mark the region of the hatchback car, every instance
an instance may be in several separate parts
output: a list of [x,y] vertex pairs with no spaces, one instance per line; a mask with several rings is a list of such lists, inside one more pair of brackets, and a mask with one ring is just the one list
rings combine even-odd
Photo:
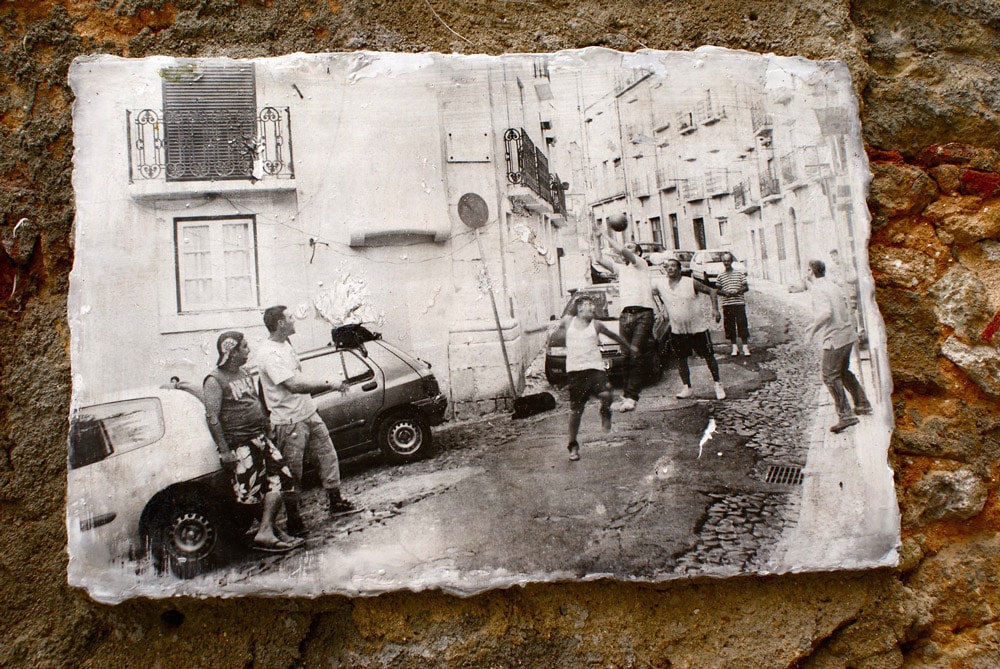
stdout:
[[[576,300],[585,295],[595,302],[595,319],[599,320],[611,331],[618,333],[618,321],[622,307],[618,283],[608,283],[589,286],[577,290],[572,293],[563,312],[563,316],[575,315]],[[545,375],[548,382],[556,386],[564,385],[567,381],[566,362],[565,326],[561,324],[549,334],[545,350]],[[599,343],[605,368],[612,379],[620,379],[624,369],[625,353],[619,343],[601,334]],[[656,358],[653,375],[657,380],[660,375],[661,354],[664,350],[667,330],[666,324],[658,319],[654,331]]]
[[735,270],[745,272],[745,265],[736,256],[733,252],[725,249],[708,249],[695,252],[690,262],[690,274],[693,278],[713,286],[718,275],[725,271],[723,260],[725,254],[732,254],[734,259],[733,266]]
[[[246,540],[244,534],[259,511],[258,507],[237,505],[205,419],[205,409],[196,392],[170,388],[156,388],[77,408],[71,416],[67,521],[73,558],[87,563],[135,560],[149,554],[157,571],[170,570],[182,578],[191,577],[220,562]],[[406,462],[423,456],[432,449],[431,426],[443,423],[447,402],[428,364],[377,338],[356,346],[327,346],[301,355],[304,373],[328,379],[335,370],[344,375],[350,386],[348,392],[330,391],[314,396],[320,414],[330,429],[339,455],[344,458],[378,449],[392,462]]]

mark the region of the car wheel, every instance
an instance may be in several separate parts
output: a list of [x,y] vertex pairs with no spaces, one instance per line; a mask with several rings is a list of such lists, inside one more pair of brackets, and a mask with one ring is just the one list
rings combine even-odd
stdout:
[[378,444],[383,454],[392,462],[408,462],[418,459],[432,450],[433,441],[431,431],[425,420],[414,413],[399,413],[384,418],[379,425],[378,438]]
[[154,563],[159,571],[169,570],[179,578],[186,579],[194,577],[210,569],[218,561],[222,543],[222,518],[215,506],[208,502],[190,497],[185,497],[165,504],[154,513],[149,532],[149,540]]

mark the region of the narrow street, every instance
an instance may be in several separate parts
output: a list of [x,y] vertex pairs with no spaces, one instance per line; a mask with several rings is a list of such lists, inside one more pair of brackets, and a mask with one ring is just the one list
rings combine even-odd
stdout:
[[[569,462],[565,446],[568,415],[567,390],[556,390],[557,409],[519,422],[502,415],[444,427],[435,432],[439,453],[425,461],[394,467],[373,459],[344,465],[345,492],[367,510],[361,514],[327,523],[319,489],[306,492],[307,523],[314,529],[305,548],[284,556],[254,557],[207,576],[234,589],[281,590],[290,574],[313,592],[336,583],[340,592],[375,593],[403,585],[417,589],[429,587],[464,593],[533,580],[609,576],[655,580],[698,575],[720,576],[782,569],[775,552],[783,535],[794,529],[799,518],[803,477],[819,402],[826,398],[818,373],[818,352],[799,339],[807,320],[802,296],[754,292],[749,298],[753,356],[731,358],[719,332],[712,332],[728,399],[715,400],[707,367],[695,357],[690,361],[695,398],[676,400],[680,382],[673,367],[657,384],[644,390],[636,412],[615,414],[612,433],[600,430],[596,401],[587,407],[581,432],[581,461]],[[548,388],[540,374],[533,374],[526,393]]]

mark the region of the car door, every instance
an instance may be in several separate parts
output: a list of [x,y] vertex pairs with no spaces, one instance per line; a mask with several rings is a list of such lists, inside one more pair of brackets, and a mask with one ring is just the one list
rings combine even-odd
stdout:
[[334,382],[338,379],[346,379],[349,385],[346,394],[334,389],[314,396],[319,414],[329,429],[337,451],[346,453],[352,450],[364,450],[365,445],[372,439],[371,430],[374,419],[384,402],[385,384],[383,372],[375,362],[358,349],[343,349],[302,361],[304,373],[309,377],[327,379]]

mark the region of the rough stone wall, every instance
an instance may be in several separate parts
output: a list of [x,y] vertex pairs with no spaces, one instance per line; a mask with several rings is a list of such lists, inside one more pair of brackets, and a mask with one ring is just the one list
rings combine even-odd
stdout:
[[[700,667],[1000,667],[1000,506],[995,479],[1000,448],[1000,352],[978,336],[1000,304],[1000,7],[992,0],[805,0],[801,2],[653,0],[466,0],[327,0],[8,0],[0,5],[0,288],[0,607],[0,666],[537,666]],[[99,606],[65,584],[64,488],[69,375],[66,295],[72,258],[71,99],[65,76],[73,56],[86,53],[256,56],[353,49],[462,52],[547,51],[592,45],[623,48],[691,49],[704,44],[847,62],[863,105],[864,138],[873,162],[871,260],[887,328],[897,426],[891,453],[904,520],[904,559],[899,569],[646,586],[611,582],[534,586],[461,599],[437,593],[402,593],[366,599],[195,601],[134,601],[115,607]]]

